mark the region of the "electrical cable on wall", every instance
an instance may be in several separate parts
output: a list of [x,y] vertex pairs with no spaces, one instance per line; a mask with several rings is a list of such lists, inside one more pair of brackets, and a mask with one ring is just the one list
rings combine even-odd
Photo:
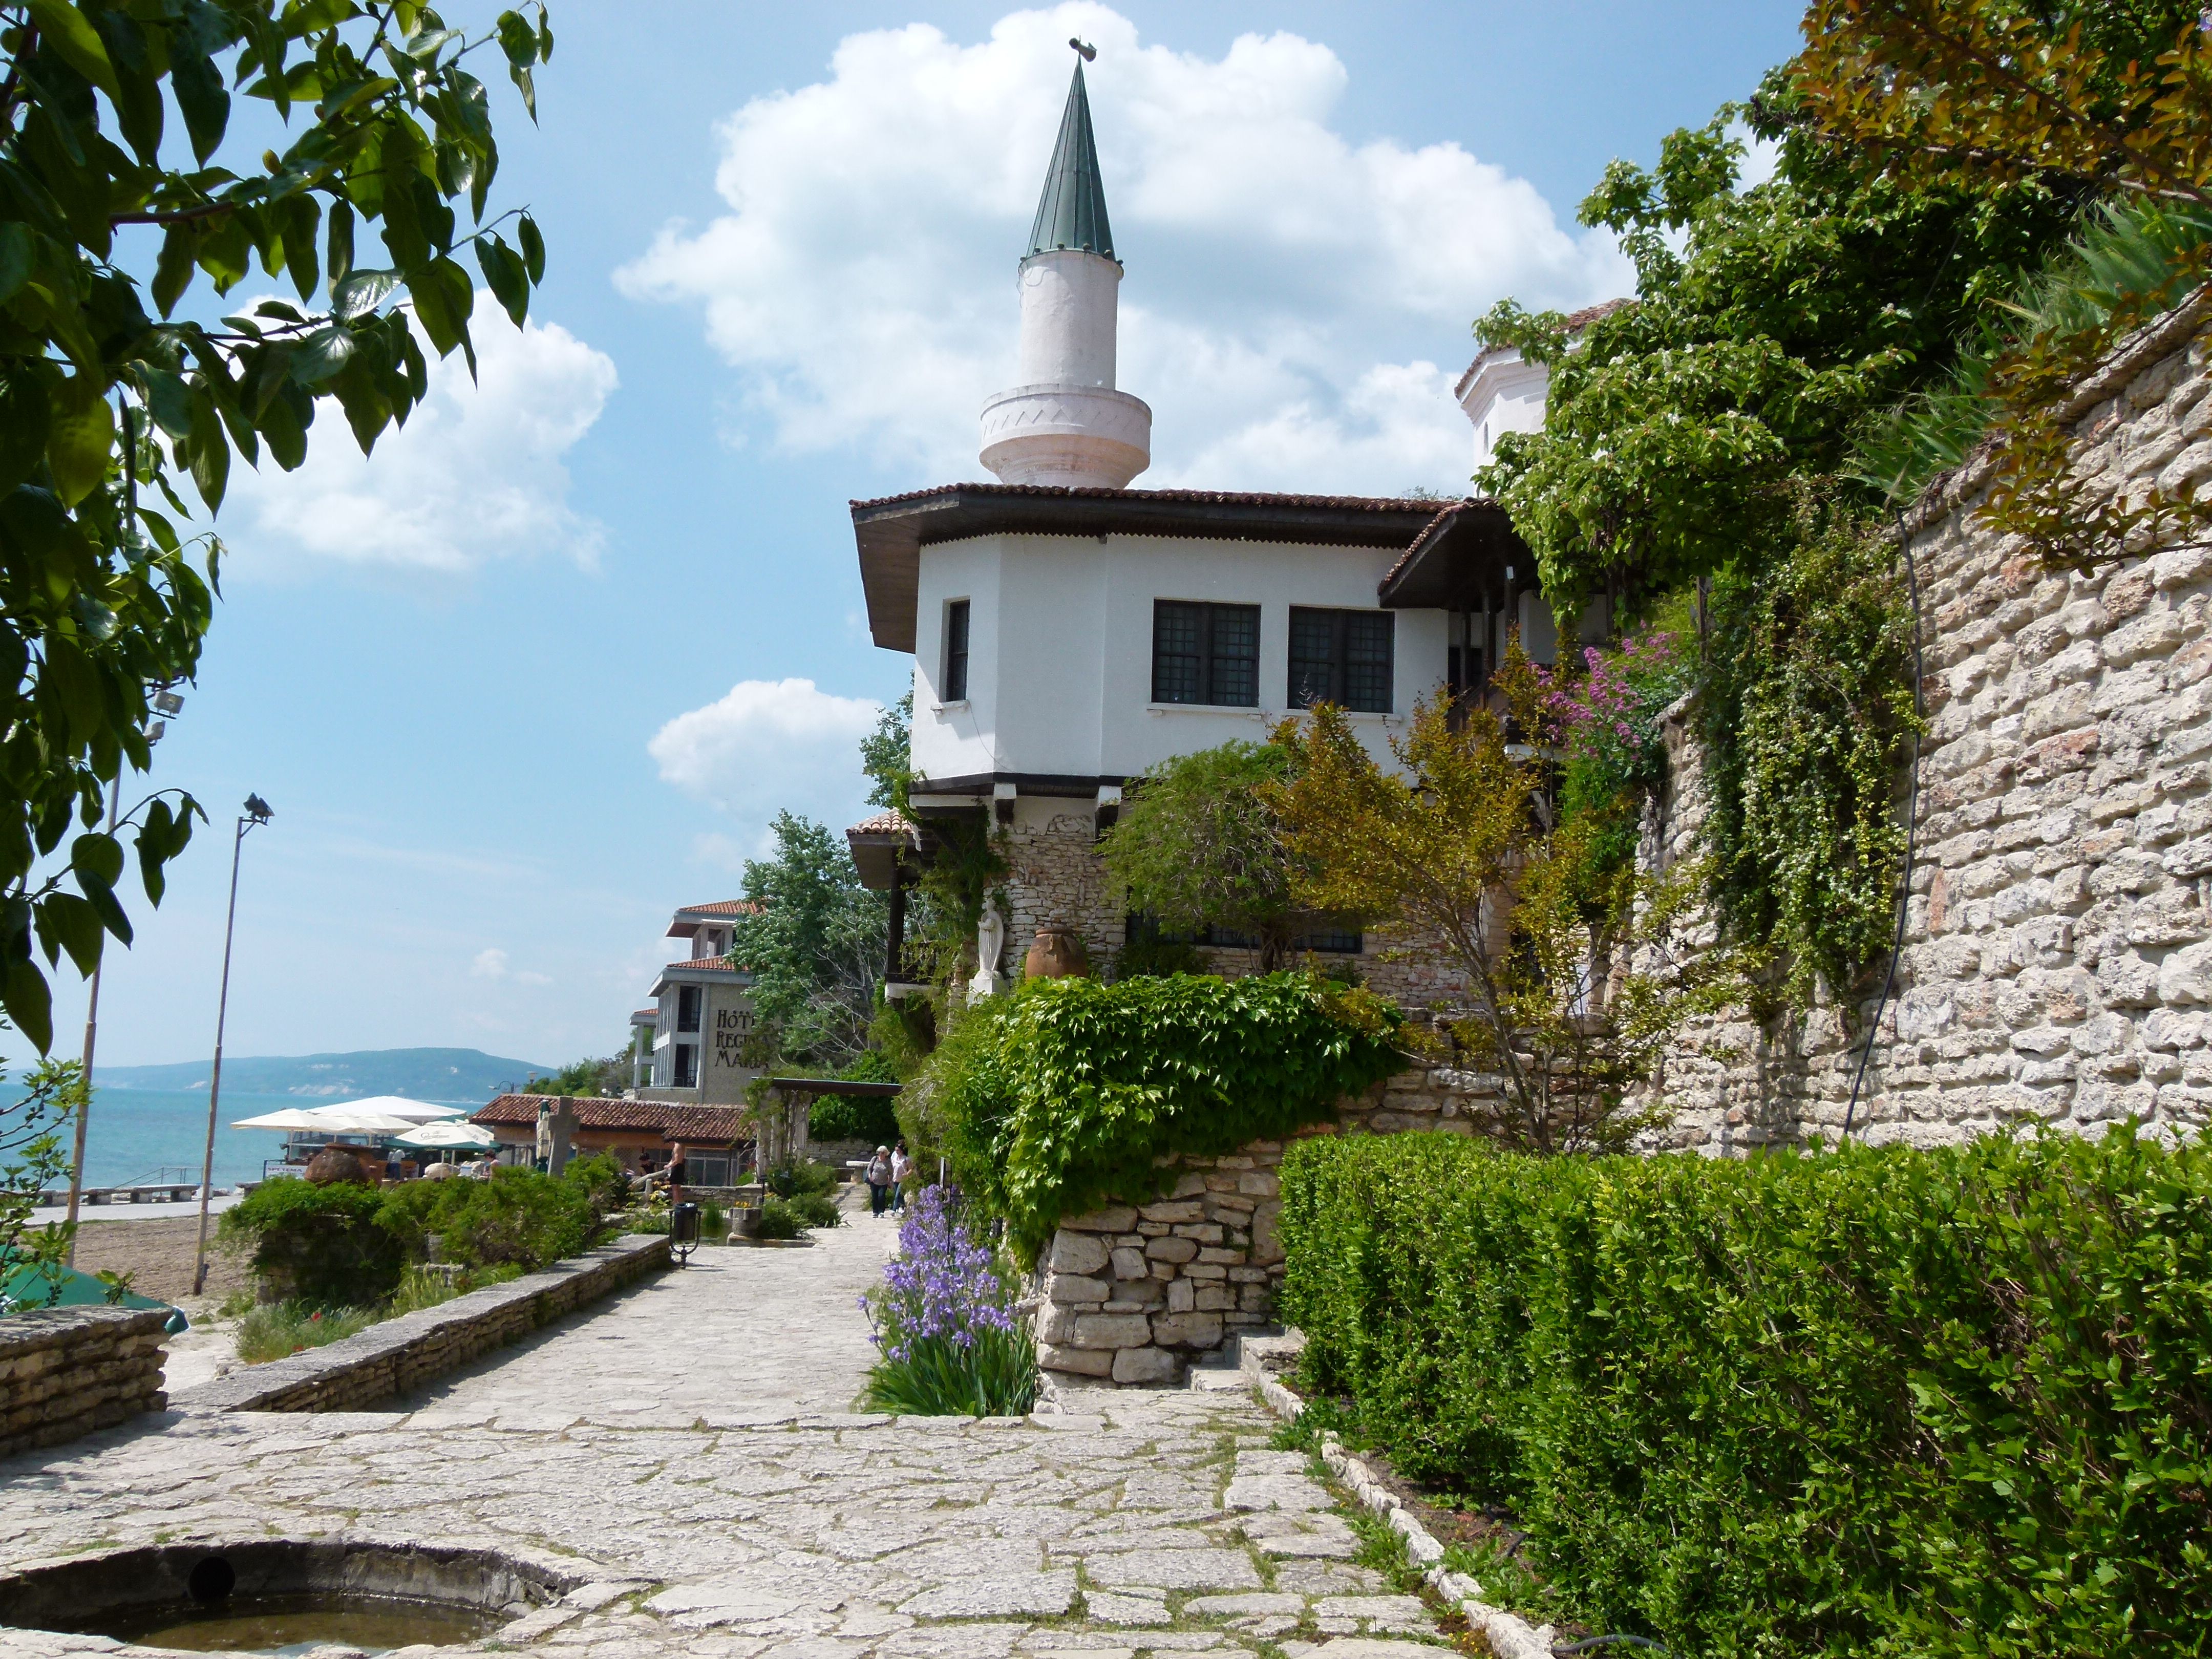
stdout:
[[1878,999],[1854,1078],[1841,1137],[1847,1141],[1853,1129],[1857,1105],[1882,1017],[1893,994],[1907,927],[1917,845],[1917,810],[1924,716],[1920,607],[1911,539],[1901,512],[1898,517],[1898,531],[1907,581],[1912,629],[1912,695],[1915,721],[1909,776],[1906,821],[1907,832],[1899,896],[1896,928],[1882,990]]

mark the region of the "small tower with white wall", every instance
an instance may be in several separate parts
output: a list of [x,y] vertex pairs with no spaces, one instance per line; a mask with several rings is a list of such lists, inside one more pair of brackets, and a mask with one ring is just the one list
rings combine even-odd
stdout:
[[1149,465],[1151,410],[1143,401],[1115,388],[1118,289],[1123,270],[1114,253],[1082,68],[1078,62],[1027,252],[1019,264],[1020,334],[1018,384],[988,401],[981,416],[981,461],[1002,481],[1012,484],[1121,489]]

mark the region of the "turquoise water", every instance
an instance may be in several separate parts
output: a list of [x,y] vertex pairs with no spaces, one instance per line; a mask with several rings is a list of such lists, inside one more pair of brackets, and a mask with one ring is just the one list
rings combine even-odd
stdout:
[[[141,1179],[198,1180],[207,1133],[207,1091],[105,1090],[95,1085],[87,1143],[85,1183],[89,1186],[122,1185]],[[285,1136],[276,1132],[229,1128],[230,1121],[281,1109],[331,1103],[295,1097],[237,1092],[225,1087],[220,1103],[214,1162],[215,1183],[219,1187],[262,1176],[264,1160],[282,1158]]]

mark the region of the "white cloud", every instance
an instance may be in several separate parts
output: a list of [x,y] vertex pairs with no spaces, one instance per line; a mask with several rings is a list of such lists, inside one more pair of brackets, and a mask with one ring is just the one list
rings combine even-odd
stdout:
[[260,470],[234,471],[222,527],[249,557],[273,555],[449,573],[463,573],[495,559],[552,551],[591,567],[601,543],[601,527],[568,506],[569,475],[563,458],[596,422],[617,380],[612,360],[556,325],[532,321],[518,331],[487,293],[479,293],[472,322],[479,371],[474,384],[460,354],[430,364],[428,394],[400,429],[386,431],[364,458],[335,404],[321,407],[302,467],[287,475],[264,456]]
[[479,951],[471,962],[471,976],[495,981],[511,981],[519,985],[534,987],[550,986],[554,982],[549,975],[532,970],[511,970],[508,951],[493,946]]
[[723,123],[717,186],[729,210],[702,227],[671,226],[617,280],[631,295],[702,304],[709,342],[740,374],[748,419],[793,450],[856,444],[921,479],[976,477],[975,421],[983,398],[1012,380],[1015,343],[1014,264],[1034,210],[1067,80],[1071,33],[1102,48],[1088,78],[1117,252],[1124,260],[1120,384],[1154,405],[1154,466],[1140,483],[1379,490],[1462,480],[1469,437],[1447,393],[1473,319],[1501,295],[1571,307],[1626,291],[1630,273],[1608,236],[1564,230],[1534,187],[1450,144],[1352,143],[1329,125],[1348,74],[1328,47],[1285,33],[1240,36],[1218,59],[1139,42],[1135,25],[1103,5],[1083,3],[1004,17],[984,43],[963,46],[927,25],[851,34],[836,48],[828,81],[753,100]]
[[733,869],[765,849],[765,825],[779,807],[830,822],[830,828],[842,829],[841,817],[856,810],[866,792],[857,752],[859,739],[873,731],[882,709],[875,702],[823,692],[811,679],[788,678],[781,681],[743,680],[714,702],[672,718],[647,744],[663,780],[732,815],[748,833],[746,839],[714,833],[700,837],[694,850],[702,861]]

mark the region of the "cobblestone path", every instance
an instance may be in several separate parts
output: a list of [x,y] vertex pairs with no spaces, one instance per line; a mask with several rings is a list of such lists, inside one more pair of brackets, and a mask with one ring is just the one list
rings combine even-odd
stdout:
[[[565,1601],[501,1632],[498,1650],[609,1659],[682,1655],[722,1659],[1128,1659],[1142,1654],[1296,1659],[1332,1638],[1328,1659],[1389,1659],[1370,1637],[1439,1640],[1422,1605],[1354,1563],[1355,1540],[1299,1455],[1267,1449],[1273,1422],[1243,1392],[1097,1391],[1068,1396],[1063,1411],[1021,1420],[896,1419],[848,1413],[870,1354],[854,1295],[875,1276],[890,1232],[863,1217],[808,1251],[717,1251],[385,1413],[169,1416],[0,1465],[0,1570],[93,1549],[158,1541],[331,1535],[495,1547],[553,1564],[586,1582]],[[102,1639],[0,1631],[0,1654],[55,1654],[112,1648]],[[410,1649],[414,1659],[477,1650]]]

